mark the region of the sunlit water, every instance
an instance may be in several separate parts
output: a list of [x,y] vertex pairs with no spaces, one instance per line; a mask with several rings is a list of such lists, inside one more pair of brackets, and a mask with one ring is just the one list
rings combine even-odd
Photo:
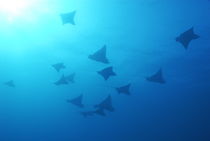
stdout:
[[[0,141],[210,141],[210,103],[210,26],[210,2],[206,0],[80,0],[9,0],[5,1],[0,0],[0,80],[1,84],[0,89]],[[91,109],[93,105],[98,103],[110,94],[113,100],[114,112],[107,112],[107,117],[96,116],[85,118],[80,114],[82,110],[66,102],[67,99],[77,96],[82,92],[84,96],[85,111]],[[200,38],[191,43],[187,51],[175,39],[178,35],[193,26]],[[110,61],[108,65],[89,60],[87,56],[107,44],[107,56]],[[146,77],[156,72],[161,67],[167,83],[162,85],[145,81]],[[57,87],[54,83],[63,74],[70,74],[76,72],[75,83]],[[117,76],[105,81],[95,72],[112,65]],[[69,12],[77,10],[75,18],[76,26],[68,24],[63,25],[60,17],[61,13]],[[131,95],[119,95],[113,87],[121,86],[131,82]],[[58,73],[53,69],[51,65],[62,61],[67,67]],[[8,80],[14,80],[16,88],[10,88],[4,85]]]

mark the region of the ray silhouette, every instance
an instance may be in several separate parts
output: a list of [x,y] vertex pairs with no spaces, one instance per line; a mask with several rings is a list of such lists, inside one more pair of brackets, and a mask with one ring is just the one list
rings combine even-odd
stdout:
[[83,108],[84,106],[82,103],[83,95],[81,95],[77,97],[69,100],[67,100],[67,102],[72,104],[78,107]]
[[75,75],[77,74],[73,73],[67,76],[65,76],[66,80],[69,82],[74,83],[75,81]]
[[130,88],[131,84],[128,84],[117,88],[116,89],[119,94],[125,94],[130,95]]
[[64,13],[60,14],[60,15],[63,25],[66,24],[70,24],[75,25],[75,21],[74,18],[75,20],[76,11],[72,11],[74,12]]
[[113,70],[113,67],[108,67],[103,69],[99,71],[98,70],[98,74],[102,76],[104,79],[104,80],[108,80],[111,76],[116,76],[116,74]]
[[63,74],[60,79],[55,82],[54,84],[58,86],[61,85],[67,85],[68,83],[68,82],[65,76]]
[[163,78],[162,69],[160,69],[160,70],[156,72],[156,73],[151,76],[150,76],[145,79],[151,82],[159,83],[163,84],[166,83],[165,79]]
[[194,28],[193,27],[191,28],[178,36],[176,39],[177,42],[181,43],[184,47],[186,49],[188,49],[189,45],[192,40],[195,40],[199,38],[200,36],[195,34],[194,32]]
[[66,68],[64,64],[65,63],[55,63],[57,64],[53,64],[52,67],[58,72],[60,72],[61,69],[65,69]]
[[12,80],[9,81],[4,83],[6,86],[11,87],[15,87],[14,81]]
[[112,99],[110,94],[107,98],[100,103],[94,106],[95,108],[100,109],[106,110],[112,112],[114,111],[114,109],[112,105]]
[[108,64],[109,62],[106,56],[106,45],[103,46],[103,47],[94,53],[95,54],[89,55],[89,57],[88,58],[95,61],[103,63]]

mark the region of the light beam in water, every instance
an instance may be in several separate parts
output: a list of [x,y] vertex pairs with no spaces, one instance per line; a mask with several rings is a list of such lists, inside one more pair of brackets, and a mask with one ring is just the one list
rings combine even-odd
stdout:
[[27,12],[28,9],[30,9],[30,7],[33,3],[33,1],[31,0],[0,0],[0,13],[5,15],[9,18],[14,18],[22,15],[26,12]]

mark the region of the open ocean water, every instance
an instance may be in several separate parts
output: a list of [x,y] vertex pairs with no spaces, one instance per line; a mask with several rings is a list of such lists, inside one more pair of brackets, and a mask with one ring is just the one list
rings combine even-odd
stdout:
[[0,0],[0,141],[210,141],[210,1],[206,0],[6,0]]

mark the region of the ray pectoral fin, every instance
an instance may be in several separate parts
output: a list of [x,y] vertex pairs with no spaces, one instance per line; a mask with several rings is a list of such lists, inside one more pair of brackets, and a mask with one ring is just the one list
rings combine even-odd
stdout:
[[176,37],[175,40],[176,42],[180,42],[180,37]]
[[118,93],[119,95],[120,93],[120,89],[119,88],[115,88],[115,89]]
[[105,111],[104,113],[104,109],[98,108],[100,109],[97,109],[94,113],[101,116],[106,116]]
[[194,34],[193,39],[197,39],[201,37],[200,36],[196,34]]
[[101,75],[102,75],[102,72],[101,71],[97,71],[98,74]]
[[188,49],[189,43],[181,43],[186,50]]
[[92,59],[92,55],[89,55],[88,58],[91,59]]

